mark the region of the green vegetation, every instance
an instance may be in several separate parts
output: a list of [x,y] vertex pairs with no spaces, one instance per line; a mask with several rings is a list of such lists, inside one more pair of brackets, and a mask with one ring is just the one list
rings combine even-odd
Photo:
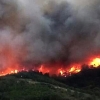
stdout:
[[43,75],[42,73],[31,71],[27,72],[20,72],[17,74],[13,74],[9,76],[13,76],[17,78],[21,78],[24,79],[22,78],[27,79],[32,79],[34,81],[42,82],[51,84],[63,87],[67,88],[67,85],[64,84],[54,80],[55,79],[50,78],[48,74]]
[[89,94],[91,93],[79,92],[77,89],[71,88],[59,82],[58,82],[51,78],[45,75],[45,76],[39,73],[31,72],[27,73],[25,72],[21,72],[21,73],[10,75],[4,76],[6,77],[1,77],[0,80],[0,100],[98,100],[96,96],[92,95]]

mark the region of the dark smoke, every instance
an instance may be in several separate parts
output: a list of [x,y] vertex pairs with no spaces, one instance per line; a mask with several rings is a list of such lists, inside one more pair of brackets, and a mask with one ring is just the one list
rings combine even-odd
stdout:
[[7,66],[10,62],[24,64],[34,64],[47,63],[62,62],[66,64],[75,63],[85,63],[89,57],[99,55],[100,53],[100,4],[99,0],[63,0],[64,1],[58,0],[59,1],[55,0],[56,1],[50,0],[0,0],[0,63],[1,67],[3,67]]

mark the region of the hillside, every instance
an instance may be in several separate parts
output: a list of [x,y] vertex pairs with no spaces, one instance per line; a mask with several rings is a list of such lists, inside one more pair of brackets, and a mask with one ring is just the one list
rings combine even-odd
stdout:
[[81,91],[70,87],[66,85],[56,81],[53,79],[45,75],[45,76],[40,73],[34,72],[21,72],[17,74],[8,75],[0,78],[0,100],[95,100],[93,99],[97,100],[96,97],[84,92],[81,92]]
[[97,96],[95,97],[100,98],[100,67],[96,67],[98,68],[89,68],[91,69],[87,68],[83,69],[82,71],[76,74],[74,74],[68,77],[55,77],[56,80],[61,82],[69,86],[69,87],[73,87],[79,89],[79,91],[87,93],[93,96]]

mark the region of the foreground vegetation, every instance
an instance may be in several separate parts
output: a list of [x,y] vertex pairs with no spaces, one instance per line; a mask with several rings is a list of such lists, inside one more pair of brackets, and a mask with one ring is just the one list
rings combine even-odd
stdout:
[[0,100],[99,100],[97,96],[93,95],[90,95],[92,94],[86,92],[82,92],[79,90],[69,87],[66,85],[56,81],[53,79],[45,75],[45,76],[40,73],[32,72],[21,72],[21,73],[10,75],[4,76],[6,77],[1,77],[0,80]]

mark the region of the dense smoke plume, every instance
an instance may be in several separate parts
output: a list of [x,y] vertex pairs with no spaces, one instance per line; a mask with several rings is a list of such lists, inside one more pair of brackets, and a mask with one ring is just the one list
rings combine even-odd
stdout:
[[84,63],[90,58],[88,57],[96,56],[100,55],[100,1],[98,0],[0,0],[0,68],[13,67],[18,64],[21,65],[28,67],[31,65],[35,65],[47,63],[54,63],[59,62],[68,65],[72,63]]

